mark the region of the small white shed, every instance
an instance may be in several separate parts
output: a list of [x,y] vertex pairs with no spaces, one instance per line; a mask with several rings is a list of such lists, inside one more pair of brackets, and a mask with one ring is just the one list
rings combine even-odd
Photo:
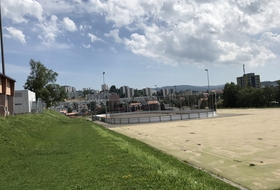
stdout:
[[32,109],[32,104],[33,106],[35,101],[36,103],[36,97],[35,93],[29,90],[16,90],[15,93],[15,101],[14,113],[17,114],[27,113],[31,113]]

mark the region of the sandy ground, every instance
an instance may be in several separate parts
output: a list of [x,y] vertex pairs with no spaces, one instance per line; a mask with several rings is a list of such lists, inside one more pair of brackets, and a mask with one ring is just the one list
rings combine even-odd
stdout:
[[108,128],[141,141],[174,156],[191,164],[234,182],[250,189],[273,189],[280,188],[280,109],[225,109],[217,111],[218,116],[214,118],[197,119],[157,123],[140,124],[128,125],[130,124],[114,125],[103,124]]

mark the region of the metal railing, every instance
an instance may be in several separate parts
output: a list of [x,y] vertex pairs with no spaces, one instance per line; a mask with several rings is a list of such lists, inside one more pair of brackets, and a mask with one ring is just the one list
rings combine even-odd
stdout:
[[184,120],[213,117],[217,115],[215,111],[207,110],[199,110],[199,111],[179,112],[166,112],[164,116],[161,111],[161,114],[156,116],[151,114],[151,116],[142,116],[139,113],[139,117],[134,116],[130,118],[131,112],[126,116],[128,117],[124,117],[126,114],[122,114],[123,116],[122,118],[112,117],[110,117],[114,115],[113,114],[106,118],[104,114],[100,115],[94,116],[94,120],[98,120],[111,124],[132,124],[143,123],[164,122],[169,121]]

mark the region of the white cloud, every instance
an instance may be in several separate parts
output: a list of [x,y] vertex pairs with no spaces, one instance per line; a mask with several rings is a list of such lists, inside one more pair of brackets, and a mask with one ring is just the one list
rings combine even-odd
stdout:
[[2,12],[3,16],[8,18],[12,20],[13,22],[18,23],[26,23],[28,22],[28,18],[27,20],[26,16],[31,16],[37,18],[40,22],[42,19],[43,9],[41,4],[39,3],[35,0],[2,0]]
[[75,1],[75,2],[67,0],[35,0],[42,5],[44,12],[45,15],[50,15],[54,14],[55,15],[59,15],[63,14],[68,15],[74,12],[76,13],[74,14],[80,14],[82,13],[80,9],[79,10],[79,5],[83,2],[79,1]]
[[87,45],[83,44],[83,47],[87,49],[91,47],[91,45],[89,44]]
[[89,25],[82,25],[82,23],[79,27],[80,32],[81,31],[83,31],[88,30],[93,28]]
[[266,32],[264,33],[263,33],[260,40],[259,40],[262,44],[269,45],[273,43],[280,43],[280,34],[276,34],[271,32]]
[[77,30],[77,28],[74,21],[69,18],[70,17],[65,17],[62,22],[63,22],[63,24],[66,30],[67,30],[72,32]]
[[[77,29],[75,24],[72,20],[67,17],[65,17],[61,22],[56,15],[52,15],[50,18],[46,18],[45,21],[41,22],[42,23],[37,24],[41,30],[41,32],[38,36],[38,38],[43,42],[41,43],[47,46],[54,46],[54,44],[61,44],[62,49],[65,49],[65,44],[56,42],[57,37],[61,35],[65,35],[64,32],[65,30],[70,31],[74,31]],[[71,46],[67,45],[67,48]],[[67,39],[68,41],[70,40],[68,39]]]
[[110,50],[114,52],[115,53],[117,53],[117,51],[114,47],[110,47]]
[[122,40],[119,36],[119,30],[117,29],[113,30],[112,29],[109,33],[105,33],[104,36],[107,37],[113,37],[115,41],[115,43],[122,43]]
[[[77,0],[70,1],[62,0],[23,0],[19,2],[15,0],[3,0],[3,8],[4,16],[16,23],[24,24],[30,22],[30,16],[37,18],[36,25],[41,29],[41,33],[36,30],[38,37],[47,45],[54,43],[59,36],[71,39],[87,36],[92,43],[98,41],[105,42],[99,36],[112,37],[116,43],[123,44],[125,48],[136,54],[151,58],[161,63],[172,65],[187,64],[203,65],[208,64],[239,64],[244,62],[256,66],[265,64],[276,57],[279,48],[280,12],[280,0],[274,0],[202,0],[189,0],[181,1],[159,0],[148,1],[136,0],[132,1],[122,0],[91,0],[87,1]],[[65,31],[76,31],[78,28],[81,32],[69,37]],[[111,45],[107,47],[115,52]],[[99,21],[104,19],[106,23]],[[83,45],[86,49],[89,45]],[[92,45],[92,48],[100,49]]]
[[83,25],[80,25],[79,28],[79,30],[83,31],[84,30],[85,30]]
[[7,35],[5,35],[6,37],[15,39],[19,41],[23,44],[25,44],[26,43],[25,36],[22,31],[17,29],[13,27],[5,27],[5,29],[10,33]]
[[[252,65],[262,65],[271,59],[275,58],[273,51],[263,47],[256,38],[269,30],[280,29],[280,12],[278,11],[280,7],[280,2],[275,0],[260,2],[255,0],[239,1],[230,0],[226,1],[222,0],[206,1],[180,1],[174,2],[166,1],[151,1],[143,3],[142,1],[133,1],[133,3],[125,1],[115,1],[113,0],[102,4],[99,8],[106,13],[106,20],[113,22],[116,28],[133,28],[134,32],[130,37],[125,38],[124,43],[128,49],[137,54],[152,58],[160,62],[173,65],[184,64],[203,64],[207,63],[234,64],[238,64],[245,61]],[[104,35],[107,37],[113,37],[116,42],[120,42],[119,38],[119,30],[115,29]],[[278,36],[270,36],[270,40],[278,41]],[[264,35],[261,40],[267,40]],[[249,51],[250,47],[254,47]]]
[[100,38],[99,38],[96,36],[90,33],[88,33],[88,37],[89,37],[91,42],[93,43],[97,41],[105,42]]
[[48,46],[55,42],[56,38],[61,31],[59,28],[59,24],[60,24],[58,19],[57,16],[53,15],[52,14],[49,21],[45,21],[37,25],[42,29],[42,34],[38,35],[38,38],[41,39],[43,44]]

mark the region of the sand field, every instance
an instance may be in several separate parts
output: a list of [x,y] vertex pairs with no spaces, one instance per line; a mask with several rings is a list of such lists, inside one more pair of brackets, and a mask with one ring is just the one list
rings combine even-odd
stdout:
[[101,124],[117,132],[139,140],[189,163],[212,173],[230,180],[235,183],[251,189],[273,189],[280,188],[280,108],[274,108],[272,109],[221,109],[217,111],[218,116],[213,118],[209,118],[185,120],[166,122],[138,124],[109,125],[101,122]]

